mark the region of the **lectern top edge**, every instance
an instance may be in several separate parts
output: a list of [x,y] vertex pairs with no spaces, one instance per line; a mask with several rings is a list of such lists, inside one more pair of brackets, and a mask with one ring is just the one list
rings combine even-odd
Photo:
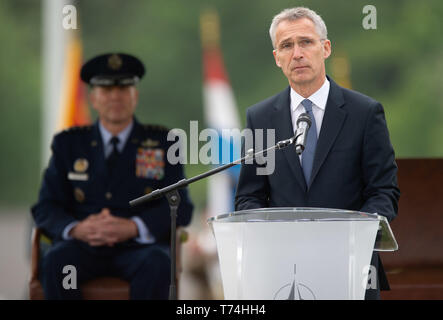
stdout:
[[238,211],[209,218],[206,222],[213,228],[214,224],[223,223],[264,223],[287,222],[324,222],[345,221],[349,222],[360,221],[360,222],[367,221],[375,221],[379,222],[379,230],[374,247],[374,251],[394,251],[398,250],[398,245],[390,227],[386,217],[373,213],[368,213],[356,211],[335,209],[319,208],[284,207],[277,207],[273,208],[264,208]]
[[238,211],[219,215],[208,219],[208,223],[218,222],[235,222],[280,221],[316,221],[321,220],[325,221],[358,220],[380,220],[380,216],[376,214],[356,211],[336,209],[324,208],[291,207],[290,207],[277,207],[273,208],[264,208]]

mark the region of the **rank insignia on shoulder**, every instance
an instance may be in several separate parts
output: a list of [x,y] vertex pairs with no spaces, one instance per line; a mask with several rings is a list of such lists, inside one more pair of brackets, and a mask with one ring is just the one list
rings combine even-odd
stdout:
[[164,160],[164,150],[160,148],[138,148],[136,158],[136,176],[142,178],[152,179],[157,180],[161,180],[164,176],[165,161]]
[[157,140],[153,140],[148,138],[148,139],[145,140],[141,142],[141,146],[147,148],[158,147],[160,144],[161,143]]
[[63,130],[63,132],[73,133],[80,132],[89,131],[93,128],[92,127],[91,125],[85,125],[81,126],[73,126]]

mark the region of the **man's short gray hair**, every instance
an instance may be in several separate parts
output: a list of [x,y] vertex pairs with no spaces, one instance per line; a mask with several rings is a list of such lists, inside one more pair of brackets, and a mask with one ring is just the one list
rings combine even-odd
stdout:
[[293,21],[303,18],[307,18],[311,20],[314,24],[317,32],[321,40],[327,39],[327,29],[325,24],[322,18],[314,11],[310,9],[303,7],[298,7],[294,8],[285,9],[275,16],[272,21],[269,32],[274,49],[276,48],[276,30],[279,23],[286,20]]

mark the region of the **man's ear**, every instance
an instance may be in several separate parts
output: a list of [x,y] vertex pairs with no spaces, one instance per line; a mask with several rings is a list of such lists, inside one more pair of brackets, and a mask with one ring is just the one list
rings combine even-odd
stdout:
[[276,65],[281,68],[281,65],[278,58],[276,49],[273,50],[273,54],[275,61]]
[[326,39],[323,45],[324,55],[324,59],[327,59],[331,54],[332,49],[331,46],[331,41],[328,39]]

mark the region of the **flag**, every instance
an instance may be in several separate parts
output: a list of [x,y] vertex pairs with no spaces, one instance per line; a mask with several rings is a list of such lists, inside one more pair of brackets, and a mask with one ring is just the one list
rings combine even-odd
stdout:
[[[200,21],[202,45],[203,49],[203,87],[204,109],[205,120],[208,127],[217,130],[219,138],[218,144],[219,150],[219,163],[224,164],[240,158],[240,143],[229,134],[227,130],[240,128],[240,122],[234,95],[224,66],[220,45],[219,19],[216,11],[212,10],[208,10],[202,13]],[[225,171],[212,176],[208,179],[208,215],[211,216],[232,212],[234,209],[234,201],[235,189],[238,179],[240,167],[237,165]]]
[[82,56],[82,46],[79,38],[77,35],[73,35],[69,40],[66,51],[63,79],[59,118],[57,128],[59,130],[68,128],[74,126],[86,125],[91,122],[89,109],[85,97],[85,87],[80,78],[80,71],[83,63]]
[[82,47],[79,34],[79,28],[75,29],[64,28],[63,21],[65,16],[64,9],[70,7],[78,8],[77,2],[73,0],[43,0],[42,5],[43,19],[43,35],[42,58],[43,72],[42,103],[42,131],[41,146],[42,153],[41,163],[42,169],[46,166],[50,155],[50,146],[53,136],[56,132],[74,125],[81,125],[90,123],[90,116],[85,97],[85,86],[80,81],[80,70],[82,63]]

